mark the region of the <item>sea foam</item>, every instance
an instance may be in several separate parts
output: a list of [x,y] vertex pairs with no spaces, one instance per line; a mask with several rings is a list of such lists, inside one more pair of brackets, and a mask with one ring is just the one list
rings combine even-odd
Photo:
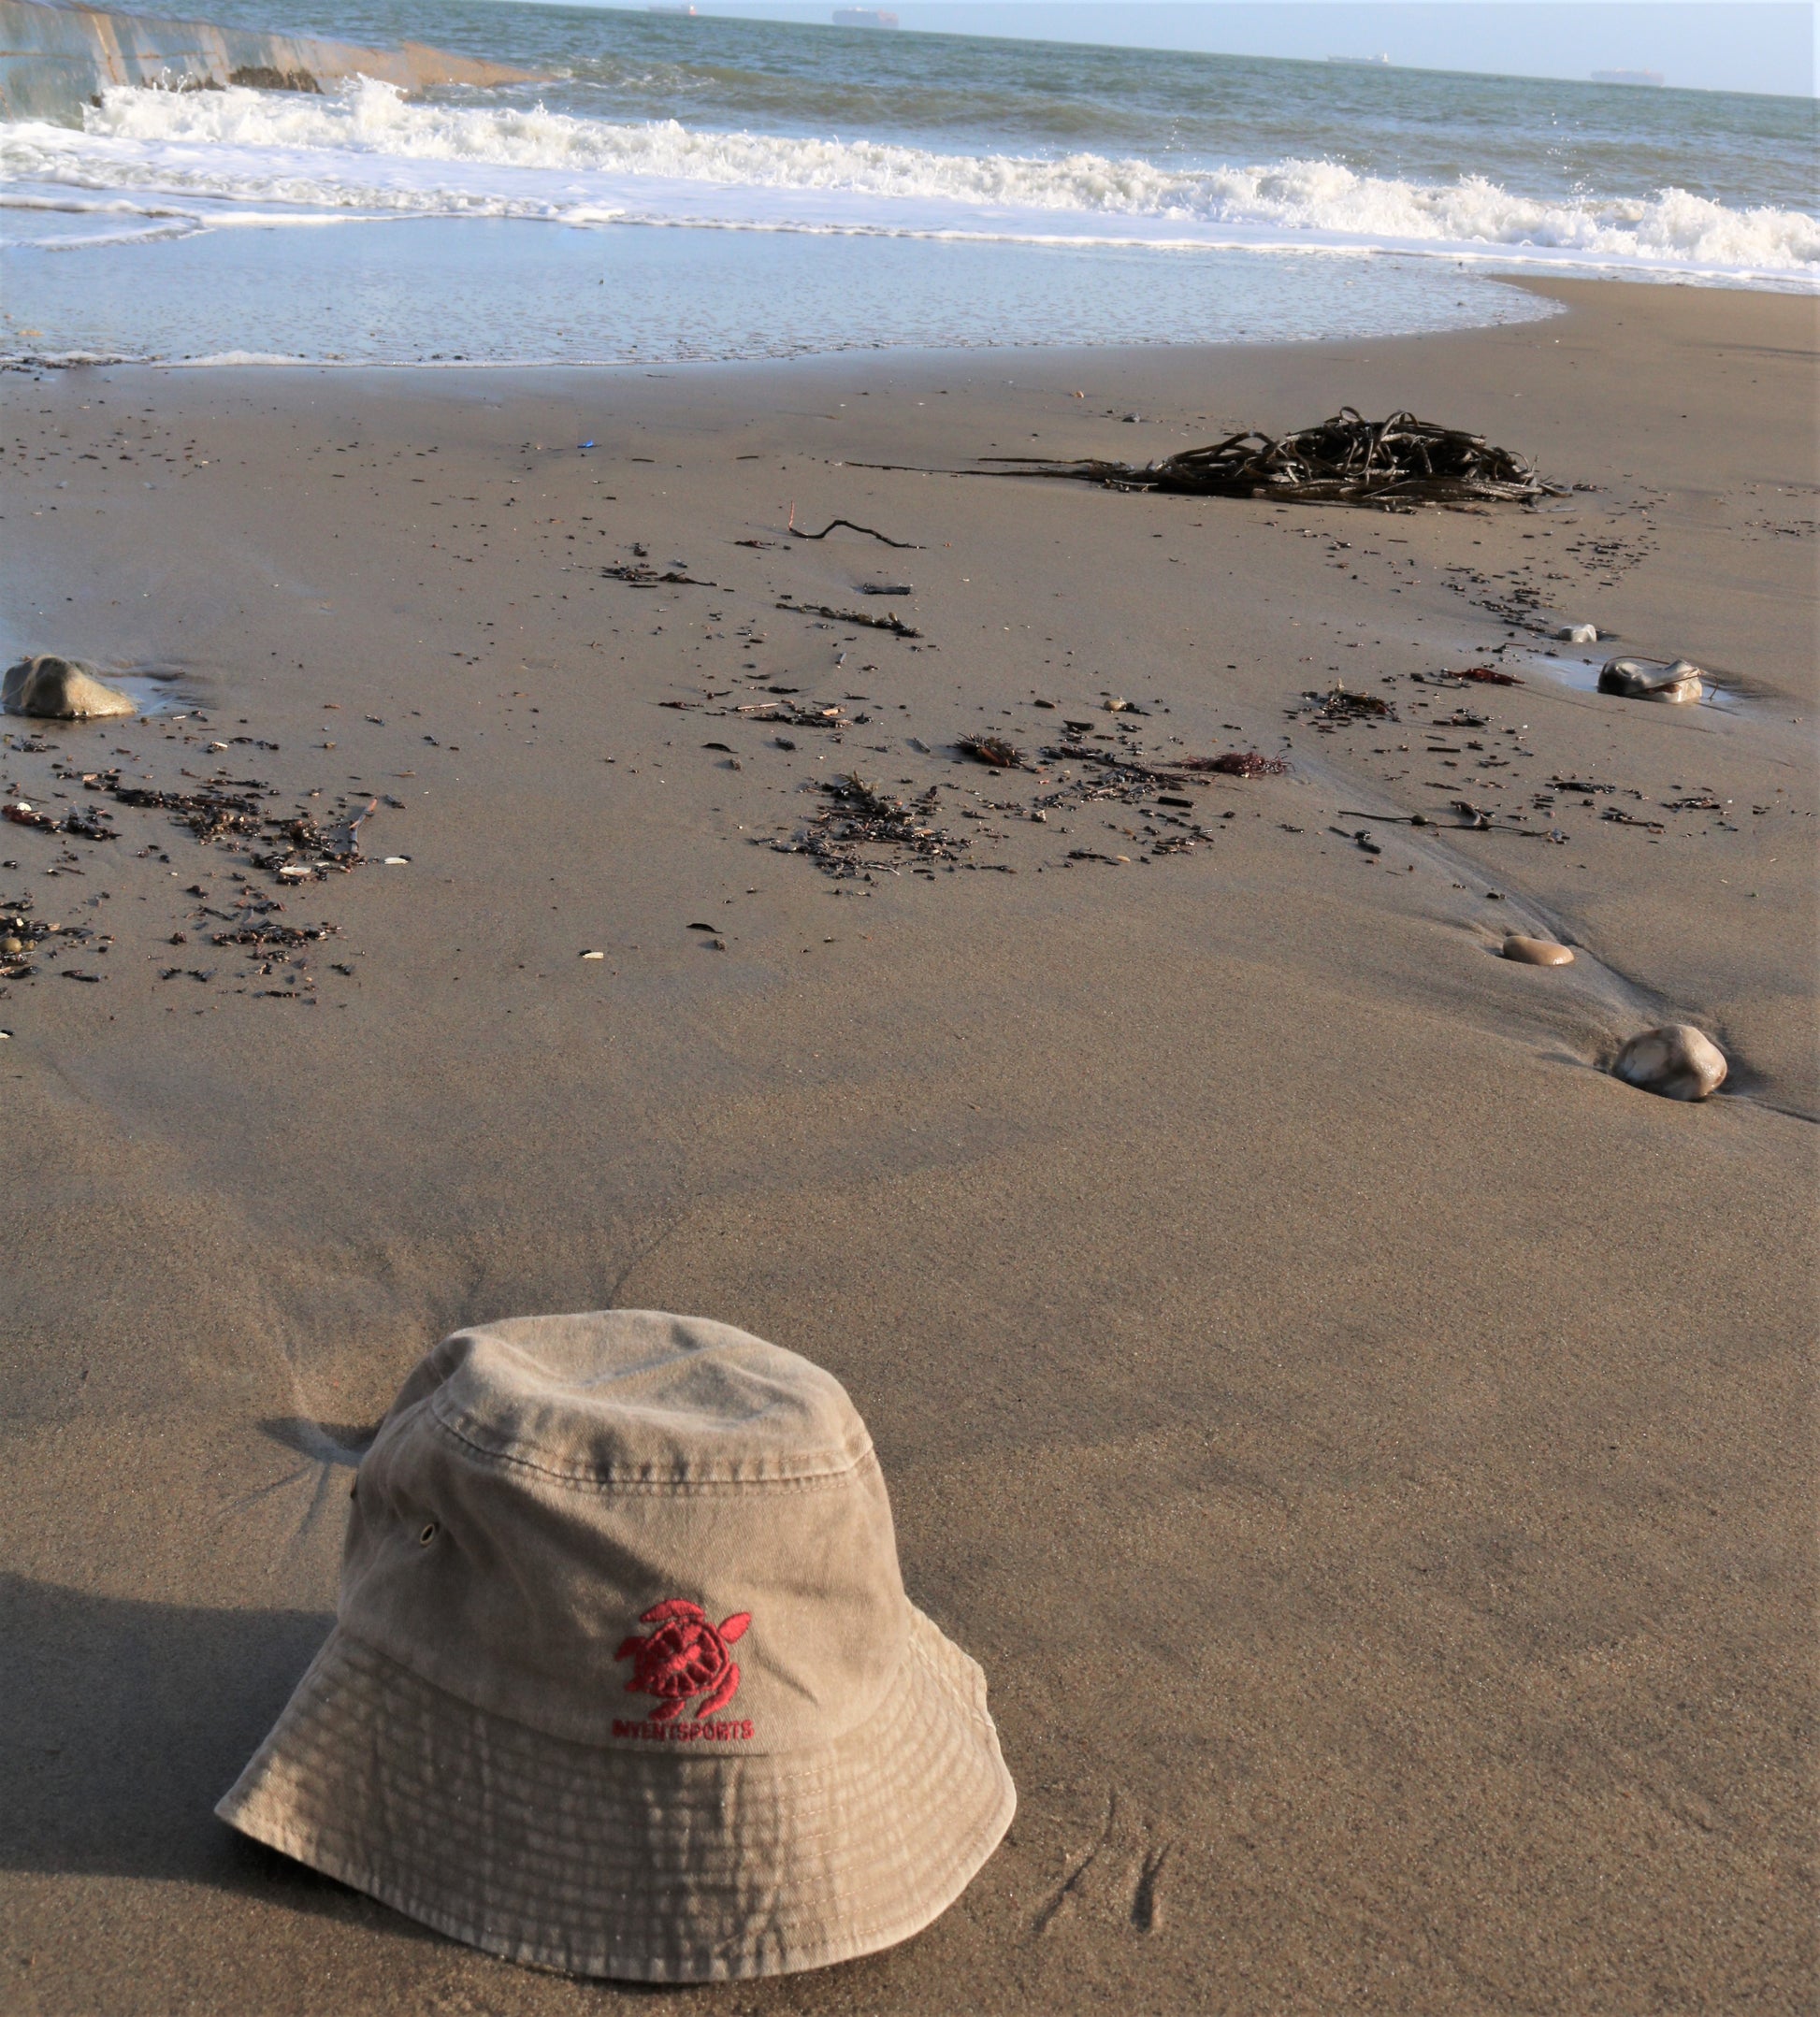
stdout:
[[[1767,207],[1737,209],[1673,186],[1639,198],[1542,199],[1518,194],[1478,174],[1433,184],[1364,173],[1326,158],[1186,168],[1084,151],[1057,156],[941,151],[894,142],[696,130],[672,121],[613,122],[527,106],[419,104],[385,84],[362,79],[329,97],[231,90],[187,94],[117,88],[87,113],[83,131],[28,122],[0,128],[0,178],[19,184],[271,207],[297,213],[455,215],[996,238],[1028,241],[1406,252],[1548,266],[1654,268],[1699,278],[1802,282],[1820,271],[1820,223],[1804,211]],[[214,227],[227,219],[200,211],[196,222]]]

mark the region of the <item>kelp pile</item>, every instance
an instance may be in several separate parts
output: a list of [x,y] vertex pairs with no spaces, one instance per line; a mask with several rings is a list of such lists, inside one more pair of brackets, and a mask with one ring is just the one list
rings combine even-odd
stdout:
[[1065,462],[1028,457],[982,457],[994,464],[1018,466],[1011,473],[1090,482],[1113,489],[1397,509],[1421,505],[1466,505],[1488,502],[1535,503],[1544,497],[1566,495],[1564,487],[1546,482],[1524,457],[1473,434],[1425,422],[1404,411],[1372,423],[1350,407],[1319,425],[1274,438],[1255,428],[1144,466],[1099,460]]

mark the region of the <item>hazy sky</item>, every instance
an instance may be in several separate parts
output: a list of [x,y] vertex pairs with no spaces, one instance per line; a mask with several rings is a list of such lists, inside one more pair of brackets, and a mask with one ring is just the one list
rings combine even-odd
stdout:
[[[1229,4],[1229,0],[883,0],[909,29],[1104,42],[1319,60],[1329,55],[1389,54],[1393,63],[1416,66],[1585,79],[1596,68],[1660,71],[1671,86],[1813,95],[1815,84],[1816,8],[1801,0],[1270,0],[1270,4]],[[696,0],[702,11],[827,22],[835,0]]]

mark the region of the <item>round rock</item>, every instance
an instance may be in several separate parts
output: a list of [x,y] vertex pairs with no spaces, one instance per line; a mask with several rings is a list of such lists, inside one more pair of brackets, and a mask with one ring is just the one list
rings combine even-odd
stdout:
[[1504,939],[1502,957],[1512,961],[1540,966],[1559,967],[1573,963],[1574,954],[1567,946],[1521,934],[1510,934]]
[[104,684],[90,667],[48,653],[22,659],[7,670],[0,686],[0,703],[7,713],[42,718],[73,719],[136,713],[137,707],[131,698]]
[[1669,1099],[1695,1102],[1706,1099],[1725,1081],[1728,1070],[1726,1058],[1709,1037],[1693,1026],[1678,1024],[1651,1029],[1633,1037],[1624,1045],[1612,1068],[1614,1074],[1628,1084]]
[[1599,633],[1596,626],[1589,623],[1565,625],[1556,628],[1553,634],[1557,641],[1577,643],[1592,643],[1597,641]]
[[1599,692],[1672,704],[1687,704],[1700,701],[1704,693],[1702,670],[1683,659],[1660,661],[1624,657],[1611,659],[1602,668],[1597,683]]

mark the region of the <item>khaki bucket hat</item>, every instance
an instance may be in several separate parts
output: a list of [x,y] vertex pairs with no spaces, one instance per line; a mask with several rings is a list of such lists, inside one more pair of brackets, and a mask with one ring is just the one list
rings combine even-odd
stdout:
[[724,1324],[653,1312],[612,1311],[503,1321],[453,1333],[411,1374],[357,1472],[335,1627],[271,1732],[216,1811],[238,1829],[455,1938],[507,1958],[575,1973],[668,1982],[734,1979],[813,1968],[882,1949],[918,1932],[956,1898],[1004,1835],[1016,1805],[977,1667],[905,1598],[884,1479],[865,1427],[839,1382],[806,1360]]

